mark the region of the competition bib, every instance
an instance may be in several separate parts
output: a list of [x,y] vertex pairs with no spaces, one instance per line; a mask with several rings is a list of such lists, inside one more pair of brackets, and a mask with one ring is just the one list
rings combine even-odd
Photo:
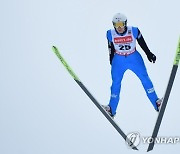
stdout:
[[132,27],[127,27],[127,32],[122,36],[118,35],[114,29],[111,30],[112,39],[116,52],[116,53],[123,54],[121,55],[131,53],[135,51],[136,47],[136,40],[133,35],[132,32]]

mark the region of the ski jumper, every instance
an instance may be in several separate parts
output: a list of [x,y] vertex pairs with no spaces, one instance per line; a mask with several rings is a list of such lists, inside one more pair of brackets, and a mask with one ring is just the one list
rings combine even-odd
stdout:
[[113,55],[111,71],[112,82],[111,91],[111,95],[109,103],[109,105],[111,108],[112,115],[115,115],[118,104],[120,98],[121,82],[123,78],[123,76],[126,70],[130,70],[135,73],[140,80],[148,97],[155,109],[157,109],[157,107],[156,102],[158,98],[153,86],[153,85],[149,77],[143,60],[141,56],[137,50],[136,49],[136,41],[138,37],[138,28],[136,27],[127,26],[127,31],[122,35],[118,34],[115,29],[108,30],[107,32],[107,36],[108,42],[112,42],[115,53]]

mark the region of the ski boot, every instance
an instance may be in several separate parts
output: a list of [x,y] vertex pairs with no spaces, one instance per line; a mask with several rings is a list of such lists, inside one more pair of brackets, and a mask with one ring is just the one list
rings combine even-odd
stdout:
[[115,115],[112,114],[111,107],[108,105],[102,105],[102,107],[108,114],[109,115],[114,119]]
[[156,101],[157,109],[156,111],[159,112],[162,104],[163,98],[159,99]]

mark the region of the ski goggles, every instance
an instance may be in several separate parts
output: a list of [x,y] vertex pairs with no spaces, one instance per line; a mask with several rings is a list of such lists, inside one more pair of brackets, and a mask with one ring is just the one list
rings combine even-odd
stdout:
[[113,23],[114,27],[116,28],[121,27],[122,28],[126,26],[126,22],[116,22],[118,23]]

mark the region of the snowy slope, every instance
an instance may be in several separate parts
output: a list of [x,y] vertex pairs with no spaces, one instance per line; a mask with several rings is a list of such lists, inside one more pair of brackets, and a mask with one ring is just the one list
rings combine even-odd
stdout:
[[[155,0],[148,1],[138,0],[133,1],[129,0],[123,1],[109,0],[68,0],[25,0],[17,0],[13,1],[7,0],[2,0],[0,7],[0,17],[1,21],[0,28],[0,126],[0,153],[5,154],[50,154],[62,153],[67,154],[77,153],[82,154],[101,153],[105,154],[114,153],[124,153],[128,154],[133,152],[126,145],[124,141],[74,81],[60,63],[50,48],[55,45],[60,49],[62,54],[81,80],[100,103],[107,104],[109,100],[111,81],[106,36],[106,31],[112,27],[111,20],[113,15],[119,11],[127,15],[129,25],[138,26],[142,33],[150,49],[157,57],[157,62],[154,64],[149,63],[143,51],[138,47],[138,49],[143,57],[149,73],[159,97],[163,96],[169,77],[180,31],[179,26],[180,24],[178,11],[180,3],[178,0],[171,1]],[[151,136],[157,115],[145,94],[140,82],[132,72],[127,71],[123,80],[122,87],[121,100],[118,107],[118,112],[116,117],[116,121],[126,134],[137,130],[142,136]],[[173,88],[160,130],[159,136],[180,136],[179,112],[180,106],[178,99],[178,88],[180,84],[180,74],[178,70]],[[180,151],[180,143],[173,145],[169,144],[155,145],[152,154],[163,153],[176,153]],[[141,144],[139,153],[144,153],[147,149],[148,144]]]

